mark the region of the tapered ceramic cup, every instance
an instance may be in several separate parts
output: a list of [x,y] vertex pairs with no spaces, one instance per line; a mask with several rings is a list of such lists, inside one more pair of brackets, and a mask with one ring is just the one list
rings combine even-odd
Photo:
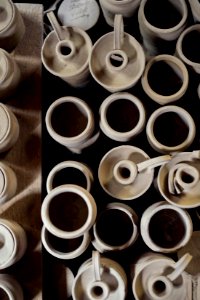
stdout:
[[0,162],[0,204],[2,204],[9,200],[10,199],[15,195],[17,188],[17,177],[15,173],[11,167],[6,164],[8,163]]
[[24,298],[23,291],[21,286],[18,282],[12,275],[8,274],[0,274],[0,298],[3,300],[23,300]]
[[15,49],[18,44],[24,35],[25,31],[25,27],[23,19],[17,7],[13,2],[12,0],[1,0],[0,7],[0,48],[2,48],[10,52]]

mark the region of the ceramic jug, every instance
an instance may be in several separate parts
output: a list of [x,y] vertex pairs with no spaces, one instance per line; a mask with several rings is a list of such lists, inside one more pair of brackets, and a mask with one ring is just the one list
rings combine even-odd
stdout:
[[156,179],[158,189],[162,196],[170,203],[179,207],[187,209],[192,208],[198,207],[200,204],[200,180],[199,182],[200,174],[200,152],[197,150],[190,152],[182,152],[172,155],[172,159],[160,168],[158,173],[157,180]]
[[96,219],[97,211],[96,203],[93,197],[88,191],[81,187],[76,185],[70,184],[65,184],[55,188],[47,194],[43,201],[41,209],[41,215],[43,223],[47,230],[54,235],[60,238],[73,239],[81,236],[90,229],[93,225]]
[[184,95],[187,90],[189,82],[189,78],[188,71],[185,65],[181,60],[174,56],[165,54],[155,56],[149,60],[145,68],[142,78],[141,83],[142,81],[142,86],[145,92],[150,98],[156,102],[161,105],[165,105],[178,100]]
[[4,162],[0,162],[0,204],[2,204],[9,200],[10,199],[15,195],[17,188],[17,177],[15,173],[11,167],[6,163]]
[[48,15],[54,30],[49,33],[45,39],[42,47],[41,54],[42,61],[45,67],[49,72],[58,77],[62,79],[72,86],[77,87],[84,86],[88,82],[89,70],[89,57],[92,47],[92,43],[90,38],[88,34],[83,30],[81,28],[75,27],[60,26],[52,11],[47,14]]
[[24,35],[25,31],[25,27],[24,22],[22,16],[17,7],[16,4],[14,4],[12,0],[1,0],[0,9],[0,48],[2,48],[10,52],[15,49],[20,41]]
[[125,90],[134,86],[138,82],[141,77],[144,70],[145,64],[145,57],[144,52],[142,47],[136,39],[132,36],[124,31],[123,20],[122,15],[115,15],[114,31],[106,34],[99,38],[95,43],[92,48],[89,63],[90,72],[96,82],[110,92],[116,92],[120,91]]
[[174,105],[167,105],[157,109],[151,114],[146,126],[146,133],[148,141],[152,148],[158,152],[163,153],[170,153],[183,151],[189,147],[192,143],[195,137],[196,131],[196,127],[194,121],[192,117],[186,110],[181,107]]
[[83,149],[89,146],[95,142],[99,134],[97,133],[93,135],[95,128],[94,116],[92,111],[85,101],[75,97],[70,96],[66,97],[63,97],[56,100],[50,105],[46,113],[45,121],[47,130],[51,137],[57,142],[66,147],[71,151],[75,153],[80,154]]
[[166,155],[157,157],[151,159],[142,149],[129,145],[124,145],[113,148],[104,155],[99,164],[98,171],[98,178],[101,186],[105,192],[114,198],[121,200],[132,200],[141,196],[148,190],[152,183],[154,178],[154,168],[165,163],[171,159],[170,155]]
[[54,188],[60,185],[68,183],[76,184],[83,187],[84,188],[90,192],[92,183],[93,183],[93,176],[92,172],[88,166],[86,164],[76,161],[66,160],[68,161],[63,161],[57,164],[52,168],[47,177],[46,184],[46,189],[48,193]]
[[187,24],[188,12],[187,6],[185,0],[172,1],[168,0],[163,1],[155,0],[142,0],[139,8],[138,15],[139,28],[143,39],[143,44],[147,57],[152,56],[160,54],[174,54],[176,42],[181,33],[185,28]]
[[104,134],[110,138],[117,141],[124,142],[129,141],[140,133],[143,129],[145,125],[146,118],[146,114],[144,106],[140,100],[132,94],[125,92],[121,92],[112,94],[105,99],[102,103],[99,110],[100,118],[100,127]]
[[86,300],[109,300],[113,299],[120,300],[125,299],[127,292],[127,278],[126,274],[120,264],[112,260],[107,258],[101,257],[97,251],[93,251],[92,259],[90,259],[84,262],[79,269],[74,281],[72,289],[72,296],[73,300],[85,299]]
[[0,299],[4,300],[23,300],[24,298],[23,291],[21,286],[18,282],[12,275],[8,274],[0,274]]
[[164,201],[160,201],[155,203],[151,205],[143,212],[140,224],[140,229],[143,240],[148,247],[152,250],[158,252],[167,253],[171,253],[175,252],[179,249],[186,245],[189,241],[191,237],[193,229],[193,224],[190,216],[188,212],[181,208],[170,204]]
[[22,226],[16,222],[12,220],[9,220],[1,218],[0,221],[0,240],[1,244],[0,253],[0,270],[2,270],[11,266],[21,259],[25,252],[27,247],[27,240],[26,233]]

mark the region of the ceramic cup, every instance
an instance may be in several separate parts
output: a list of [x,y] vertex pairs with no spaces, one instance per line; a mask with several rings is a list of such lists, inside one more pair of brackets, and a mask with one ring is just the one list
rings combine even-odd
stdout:
[[69,161],[64,161],[59,163],[54,166],[47,176],[46,187],[48,193],[54,188],[63,184],[70,184],[68,183],[76,184],[83,187],[84,188],[90,192],[92,183],[93,183],[93,175],[89,167],[82,163],[81,162],[68,160]]
[[101,105],[99,110],[100,118],[100,127],[104,134],[110,138],[117,141],[124,142],[129,141],[140,133],[143,129],[145,125],[146,117],[145,109],[141,101],[136,97],[129,93],[125,92],[115,93],[109,96],[105,99]]
[[12,168],[7,165],[6,163],[2,162],[0,162],[0,204],[2,204],[9,200],[10,199],[15,195],[17,188],[17,178],[15,173]]
[[56,141],[62,145],[66,147],[71,151],[75,153],[81,153],[82,150],[90,145],[95,142],[98,137],[98,134],[92,136],[95,128],[94,117],[92,111],[85,101],[75,97],[68,96],[60,98],[53,102],[49,107],[47,111],[45,120],[47,130],[52,138]]
[[186,28],[181,34],[178,39],[176,45],[176,55],[190,68],[195,72],[200,75],[200,61],[198,53],[199,53],[200,49],[199,44],[195,42],[199,39],[200,35],[200,24],[196,24]]
[[149,300],[161,300],[182,299],[186,299],[187,292],[186,277],[184,270],[188,265],[193,257],[188,253],[183,256],[176,262],[172,259],[164,255],[160,255],[153,253],[146,253],[138,259],[135,270],[135,273],[132,284],[132,289],[135,300],[140,300],[144,299]]
[[129,247],[136,241],[138,234],[138,228],[137,224],[138,222],[138,218],[136,214],[133,209],[129,206],[121,203],[114,203],[114,202],[107,205],[105,209],[100,213],[93,227],[94,240],[92,240],[92,244],[98,251],[102,253],[108,251],[116,251],[123,250]]
[[124,90],[133,87],[138,81],[141,77],[145,67],[145,57],[144,52],[142,47],[139,43],[134,37],[129,34],[124,32],[123,25],[123,20],[122,15],[115,15],[114,32],[107,33],[97,40],[95,44],[93,45],[89,61],[90,72],[93,77],[99,84],[110,92],[116,92]]
[[109,151],[104,155],[99,164],[98,173],[98,178],[101,186],[105,192],[114,198],[121,200],[131,200],[137,198],[142,195],[148,190],[152,183],[154,176],[154,168],[165,163],[171,159],[170,155],[166,155],[157,157],[151,159],[142,149],[129,145],[123,145],[114,148]]
[[127,277],[125,272],[119,263],[113,260],[107,258],[101,257],[97,251],[93,251],[92,255],[92,259],[87,260],[81,265],[75,278],[72,290],[72,296],[73,300],[78,300],[82,297],[86,300],[109,300],[113,299],[124,300],[126,296],[127,292]]
[[0,136],[0,153],[10,150],[14,145],[17,141],[19,136],[19,123],[16,117],[9,106],[4,104],[0,103],[0,129],[1,127]]
[[15,92],[20,82],[21,77],[21,73],[20,69],[18,65],[10,53],[9,53],[3,49],[0,49],[0,100],[4,100]]
[[188,0],[191,10],[194,22],[197,23],[199,23],[200,21],[200,2],[197,0]]
[[137,10],[140,4],[141,0],[119,0],[121,1],[115,0],[100,0],[99,2],[104,16],[106,21],[108,25],[113,26],[114,26],[114,19],[116,14],[120,14],[123,15],[124,18],[128,18],[132,17]]
[[0,7],[0,48],[2,48],[10,52],[15,49],[18,44],[24,35],[25,31],[25,27],[23,19],[16,5],[10,0],[1,0]]
[[147,123],[146,128],[146,132],[148,141],[152,148],[161,153],[170,153],[175,152],[182,151],[189,147],[192,143],[195,137],[196,131],[196,127],[194,121],[192,117],[186,110],[181,107],[173,105],[169,105],[159,108],[152,113]]
[[142,0],[139,8],[138,15],[139,28],[143,39],[143,45],[147,56],[154,56],[160,54],[167,54],[165,53],[173,54],[175,50],[175,45],[176,41],[181,33],[185,28],[187,24],[188,12],[187,6],[185,0],[171,1],[147,0]]
[[8,274],[0,274],[0,299],[5,300],[23,300],[24,298],[23,291],[21,286],[18,282],[12,275]]
[[81,236],[91,228],[96,220],[97,210],[96,204],[94,199],[90,193],[82,187],[75,185],[69,184],[65,184],[67,185],[62,185],[55,188],[44,198],[41,209],[41,215],[44,225],[49,232],[56,236],[60,238],[73,239]]
[[180,99],[185,93],[188,87],[189,81],[189,77],[187,69],[183,62],[175,56],[164,54],[153,57],[150,59],[145,68],[142,78],[141,83],[142,81],[142,86],[145,92],[150,98],[156,102],[161,105],[165,105]]
[[4,269],[11,266],[21,259],[25,252],[27,247],[27,239],[26,234],[22,226],[12,220],[8,220],[0,218],[0,242],[1,246],[0,251],[0,270]]
[[90,236],[88,232],[84,233],[84,235],[73,239],[67,239],[61,238],[56,236],[51,233],[43,226],[41,234],[41,237],[42,243],[46,250],[53,256],[59,259],[66,260],[73,259],[81,255],[86,250],[89,245],[91,240]]
[[193,229],[193,224],[189,214],[183,209],[165,202],[166,201],[161,201],[149,206],[143,213],[141,220],[140,227],[141,235],[146,245],[152,250],[157,252],[170,253],[175,252],[187,244],[191,237]]
[[191,208],[200,207],[200,180],[199,182],[200,174],[200,151],[193,151],[191,152],[182,152],[172,155],[172,159],[160,168],[158,174],[156,181],[157,181],[157,187],[161,195],[170,203],[179,207],[187,209]]
[[47,14],[49,14],[54,30],[49,33],[45,39],[42,47],[41,54],[42,61],[45,67],[49,72],[58,77],[62,79],[72,86],[77,87],[84,86],[88,82],[89,70],[89,57],[92,47],[92,43],[90,38],[86,32],[80,28],[74,27],[60,26],[52,12]]

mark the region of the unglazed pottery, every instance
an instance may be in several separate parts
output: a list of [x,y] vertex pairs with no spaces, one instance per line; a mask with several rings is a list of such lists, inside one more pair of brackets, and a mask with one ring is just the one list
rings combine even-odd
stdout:
[[154,176],[154,168],[162,164],[171,159],[170,155],[166,155],[150,159],[150,158],[142,149],[129,145],[123,145],[114,148],[107,152],[101,160],[99,164],[98,175],[99,181],[104,191],[114,198],[122,200],[131,200],[137,198],[142,195],[148,190],[152,183]]
[[144,299],[149,300],[165,300],[180,299],[184,300],[188,299],[187,297],[186,280],[186,276],[184,270],[191,261],[192,257],[189,253],[186,254],[182,257],[176,262],[172,259],[166,256],[148,253],[140,257],[136,264],[135,273],[132,284],[132,288],[133,294],[136,300],[140,300]]
[[188,11],[187,6],[185,0],[181,0],[175,1],[170,0],[162,1],[142,0],[139,8],[138,17],[139,26],[140,32],[143,38],[143,45],[147,56],[154,56],[159,54],[166,53],[166,48],[169,49],[170,53],[173,54],[175,49],[174,43],[178,38],[187,25]]
[[188,0],[191,10],[194,22],[199,23],[200,21],[200,2],[197,0]]
[[93,246],[100,252],[112,251],[116,251],[123,250],[129,247],[136,241],[138,234],[138,218],[136,214],[133,209],[129,206],[122,203],[116,203],[114,202],[107,205],[103,211],[101,211],[93,227],[93,232],[94,238],[92,241]]
[[68,160],[69,161],[63,161],[55,165],[49,173],[47,177],[46,186],[47,191],[48,193],[54,188],[60,185],[65,184],[70,184],[68,183],[76,184],[81,186],[90,192],[91,186],[93,182],[93,175],[89,167],[81,162]]
[[152,250],[157,252],[168,253],[176,252],[179,249],[186,245],[189,241],[191,237],[193,229],[193,224],[190,215],[183,209],[174,205],[169,204],[165,201],[161,201],[155,203],[151,205],[143,212],[141,220],[140,227],[141,235],[146,245]]
[[194,208],[200,206],[200,183],[199,179],[200,175],[200,151],[194,151],[192,152],[183,152],[173,155],[171,160],[163,166],[159,170],[157,178],[157,186],[159,191],[164,198],[170,203],[179,207],[186,208]]
[[146,133],[148,141],[152,148],[161,153],[170,153],[183,151],[189,147],[192,143],[195,137],[196,131],[196,127],[194,121],[192,117],[186,110],[181,107],[173,105],[167,105],[157,109],[151,114],[146,126]]
[[99,110],[100,118],[100,127],[104,134],[110,138],[117,141],[124,142],[129,141],[140,133],[143,129],[145,125],[146,117],[145,109],[142,103],[138,98],[131,94],[126,92],[121,92],[112,94],[105,99],[102,103]]
[[83,86],[87,83],[89,74],[89,57],[92,47],[92,43],[90,38],[88,34],[83,30],[81,28],[75,27],[60,26],[52,12],[49,12],[50,19],[55,29],[49,33],[45,39],[42,47],[41,54],[42,61],[45,67],[48,71],[54,75],[59,77],[65,81],[69,84],[75,87]]
[[24,298],[23,291],[21,286],[18,282],[12,275],[8,274],[0,274],[0,298],[3,300],[23,300]]
[[74,97],[69,96],[67,97],[63,97],[56,100],[50,105],[46,113],[45,122],[46,120],[46,127],[51,137],[56,141],[66,147],[71,151],[77,153],[81,153],[82,150],[90,145],[95,142],[98,137],[98,134],[92,136],[95,128],[93,112],[84,100]]
[[107,90],[111,92],[116,92],[124,90],[133,87],[138,81],[141,77],[144,70],[145,64],[145,57],[144,52],[142,47],[136,39],[128,33],[124,32],[123,25],[123,20],[122,15],[115,15],[114,32],[110,32],[104,35],[98,39],[92,47],[92,51],[90,56],[89,65],[90,71],[94,79],[103,87]]
[[76,258],[77,257],[81,255],[88,247],[90,243],[91,239],[91,238],[88,232],[84,233],[83,236],[78,237],[73,239],[67,239],[61,238],[56,236],[51,233],[43,226],[41,234],[41,237],[42,243],[46,250],[53,256],[59,259],[67,260]]
[[0,48],[2,48],[10,52],[15,49],[20,41],[24,35],[25,31],[25,27],[23,19],[16,5],[10,0],[1,0],[0,7]]
[[142,78],[142,85],[144,90],[149,97],[156,102],[161,105],[165,105],[180,99],[185,93],[188,87],[189,81],[189,77],[187,69],[183,62],[175,56],[164,54],[158,55],[150,59],[145,68]]
[[2,204],[9,200],[10,199],[15,195],[17,188],[17,178],[15,173],[12,168],[7,165],[7,163],[1,162],[0,163],[0,204]]
[[82,187],[75,185],[69,184],[65,184],[67,185],[62,185],[55,188],[47,194],[43,201],[41,209],[41,214],[42,220],[45,226],[49,232],[58,237],[62,238],[71,239],[76,238],[81,236],[91,228],[96,220],[97,210],[96,204],[94,199],[90,193]]
[[93,251],[92,259],[90,259],[84,262],[79,269],[77,274],[75,277],[74,284],[72,290],[72,296],[73,300],[85,299],[86,300],[120,300],[125,299],[127,291],[127,279],[126,274],[120,264],[108,258],[100,257],[97,251]]
[[11,55],[10,53],[3,49],[0,49],[0,101],[4,100],[15,92],[20,82],[21,76],[21,72],[19,67],[15,60]]
[[129,18],[134,15],[134,14],[137,10],[140,4],[141,0],[119,0],[121,1],[113,0],[100,0],[99,2],[102,10],[103,12],[103,14],[108,25],[113,26],[114,26],[114,19],[116,14],[120,14],[125,18]]
[[200,24],[196,24],[186,28],[181,34],[178,39],[176,45],[176,55],[190,68],[195,72],[200,75],[200,61],[199,56],[198,54],[200,50],[199,43],[195,42],[199,39],[200,35]]
[[22,226],[12,220],[2,219],[1,217],[0,222],[0,240],[1,244],[0,253],[0,270],[4,269],[11,266],[21,259],[25,252],[27,247],[27,239],[26,234]]
[[0,134],[0,153],[7,151],[12,148],[17,141],[19,136],[19,123],[15,115],[12,111],[10,107],[1,103],[0,104],[0,129],[1,127]]

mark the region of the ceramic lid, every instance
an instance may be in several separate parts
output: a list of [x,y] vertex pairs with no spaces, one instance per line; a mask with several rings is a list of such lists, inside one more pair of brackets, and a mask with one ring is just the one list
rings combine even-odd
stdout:
[[12,1],[5,0],[1,0],[0,5],[0,32],[7,28],[12,20],[13,16],[13,6],[11,2]]
[[13,235],[12,234],[10,230],[5,226],[2,224],[0,224],[0,269],[3,269],[4,267],[13,255],[14,248],[15,248]]
[[9,127],[9,119],[7,114],[3,106],[1,104],[0,107],[0,144],[1,142],[4,138],[8,131]]

